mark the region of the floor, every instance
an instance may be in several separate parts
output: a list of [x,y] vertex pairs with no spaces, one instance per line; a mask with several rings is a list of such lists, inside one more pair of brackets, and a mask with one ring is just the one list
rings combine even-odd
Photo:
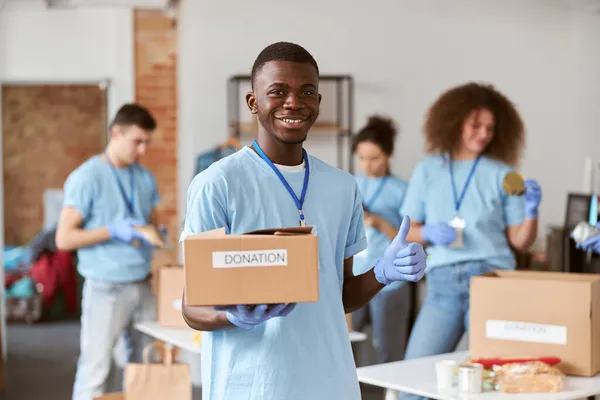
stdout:
[[[8,340],[7,373],[7,389],[0,392],[0,400],[70,400],[73,379],[78,355],[79,335],[79,324],[75,322],[52,322],[54,323],[38,324],[30,326],[9,324],[7,335]],[[375,387],[363,387],[363,400],[383,400],[383,392]],[[201,400],[200,388],[194,388],[193,400]],[[110,386],[116,389],[119,379],[114,379]]]

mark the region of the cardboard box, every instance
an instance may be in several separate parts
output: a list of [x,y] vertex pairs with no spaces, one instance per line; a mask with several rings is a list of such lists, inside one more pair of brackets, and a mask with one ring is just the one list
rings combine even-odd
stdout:
[[495,271],[471,279],[469,339],[471,358],[550,356],[555,356],[563,361],[557,366],[568,375],[591,376],[600,371],[600,275],[551,272],[517,271]]
[[95,398],[95,400],[125,400],[125,396],[124,393],[113,393],[109,394],[106,394],[102,396]]
[[159,268],[158,275],[158,307],[157,311],[158,317],[158,321],[161,326],[172,328],[187,328],[188,326],[183,318],[181,308],[181,303],[185,279],[184,274],[183,266],[176,264],[167,264]]
[[186,297],[186,305],[203,306],[297,302],[317,302],[319,297],[319,279],[318,242],[316,235],[312,234],[312,227],[297,227],[262,230],[240,235],[226,235],[223,228],[187,237],[183,244]]

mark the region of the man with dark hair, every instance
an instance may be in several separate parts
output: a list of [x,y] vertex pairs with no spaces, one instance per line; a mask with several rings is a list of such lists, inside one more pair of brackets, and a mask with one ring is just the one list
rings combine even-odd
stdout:
[[319,75],[319,70],[317,62],[307,50],[300,46],[295,46],[294,44],[287,42],[278,42],[270,45],[263,49],[254,62],[251,72],[251,80],[252,88],[254,88],[255,78],[265,63],[272,61],[283,61],[305,63],[312,65],[316,71],[317,75]]
[[152,248],[135,227],[151,224],[157,225],[156,210],[159,200],[156,182],[152,174],[137,162],[145,152],[157,123],[145,108],[135,104],[126,104],[119,110],[110,126],[110,139],[104,154],[91,157],[69,175],[64,185],[64,202],[56,233],[56,243],[59,249],[78,251],[78,271],[86,279],[83,290],[80,345],[81,350],[73,391],[73,400],[92,400],[104,393],[106,381],[110,371],[113,348],[119,338],[124,338],[132,359],[140,359],[141,349],[148,341],[132,328],[134,321],[155,318],[155,302],[149,279]]
[[188,190],[186,218],[181,240],[189,235],[224,227],[229,234],[238,234],[259,229],[304,225],[311,226],[319,241],[319,301],[315,303],[244,305],[210,308],[183,305],[183,315],[189,326],[203,332],[202,366],[203,400],[265,400],[270,399],[357,400],[361,397],[344,314],[359,309],[388,284],[400,280],[417,281],[423,277],[425,266],[425,254],[422,245],[404,242],[410,225],[408,218],[403,219],[398,235],[372,269],[358,276],[353,275],[353,256],[366,248],[361,195],[353,176],[310,155],[303,148],[303,143],[318,115],[321,96],[318,91],[319,77],[317,64],[306,50],[296,44],[281,42],[267,47],[260,53],[253,67],[253,89],[246,97],[248,108],[258,119],[258,135],[253,144],[213,164],[194,178]]

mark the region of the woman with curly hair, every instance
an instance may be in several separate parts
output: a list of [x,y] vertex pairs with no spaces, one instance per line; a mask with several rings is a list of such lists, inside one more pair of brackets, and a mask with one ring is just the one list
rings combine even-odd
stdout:
[[470,278],[495,269],[515,269],[515,260],[510,246],[520,251],[528,250],[536,239],[538,227],[538,209],[541,199],[541,189],[535,180],[525,180],[525,196],[509,196],[503,190],[503,181],[506,174],[517,167],[524,145],[524,125],[518,112],[509,99],[490,85],[470,83],[449,89],[437,99],[428,111],[424,127],[428,156],[416,166],[401,211],[413,220],[408,240],[428,245],[427,296],[412,331],[405,358],[411,359],[453,351],[468,327]]
[[[369,118],[367,123],[354,138],[353,151],[358,157],[361,174],[357,175],[356,179],[363,198],[364,219],[368,248],[355,256],[353,269],[354,275],[360,275],[370,270],[396,236],[403,217],[400,210],[408,183],[390,172],[390,159],[393,154],[397,131],[394,122],[390,119],[375,115]],[[369,321],[373,330],[373,343],[379,363],[402,360],[406,346],[411,305],[410,287],[404,282],[399,281],[386,286],[366,305],[352,314],[352,325],[355,330],[362,330]]]

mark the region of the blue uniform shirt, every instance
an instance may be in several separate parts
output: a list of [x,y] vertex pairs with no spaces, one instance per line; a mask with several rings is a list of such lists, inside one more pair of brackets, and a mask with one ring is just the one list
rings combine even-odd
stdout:
[[[400,211],[407,187],[407,183],[403,180],[393,175],[386,177],[371,178],[360,174],[356,179],[358,185],[363,199],[363,204],[368,207],[368,211],[381,217],[397,228],[399,228],[403,217]],[[354,274],[357,275],[364,273],[372,269],[378,259],[382,257],[391,240],[385,233],[372,227],[366,226],[365,228],[368,244],[368,248],[358,254],[354,259]],[[386,286],[384,290],[392,286],[397,286],[405,283],[403,282],[398,282],[394,284]],[[376,194],[380,186],[379,194]]]
[[[342,301],[343,262],[366,248],[367,243],[364,231],[361,194],[352,176],[309,155],[310,177],[303,208],[307,225],[316,227],[319,249],[319,301],[315,303],[299,303],[287,317],[271,319],[247,331],[237,328],[203,333],[202,356],[203,400],[257,400],[274,399],[301,400],[361,399]],[[187,235],[224,227],[227,233],[238,234],[259,229],[294,226],[299,226],[299,216],[296,204],[275,173],[251,148],[245,147],[239,151],[213,164],[194,178],[188,190],[186,217],[182,241]],[[299,198],[305,171],[280,171]]]
[[[507,196],[501,187],[505,175],[513,169],[505,163],[486,157],[482,157],[466,190],[459,212],[460,216],[466,223],[463,235],[464,246],[460,248],[451,248],[447,246],[431,245],[427,247],[428,257],[428,269],[460,262],[484,260],[495,267],[509,269],[515,268],[515,261],[506,237],[506,227],[520,224],[524,218],[524,197]],[[447,158],[440,155],[433,155],[427,157],[418,164],[412,175],[402,209],[403,214],[407,215],[417,223],[448,223],[456,214]],[[457,196],[461,193],[474,160],[454,161],[453,167]]]
[[[134,188],[134,215],[130,217],[126,201],[122,195],[110,165],[97,154],[86,161],[69,175],[64,185],[64,198],[63,207],[75,207],[83,217],[83,229],[91,229],[105,227],[111,223],[131,217],[148,223],[152,209],[158,205],[159,197],[155,180],[149,171],[137,163],[127,168],[115,169],[128,199],[131,197],[130,170],[133,174]],[[87,279],[115,282],[131,282],[146,278],[150,273],[152,250],[147,247],[136,247],[118,240],[109,241],[78,250],[78,272]]]

